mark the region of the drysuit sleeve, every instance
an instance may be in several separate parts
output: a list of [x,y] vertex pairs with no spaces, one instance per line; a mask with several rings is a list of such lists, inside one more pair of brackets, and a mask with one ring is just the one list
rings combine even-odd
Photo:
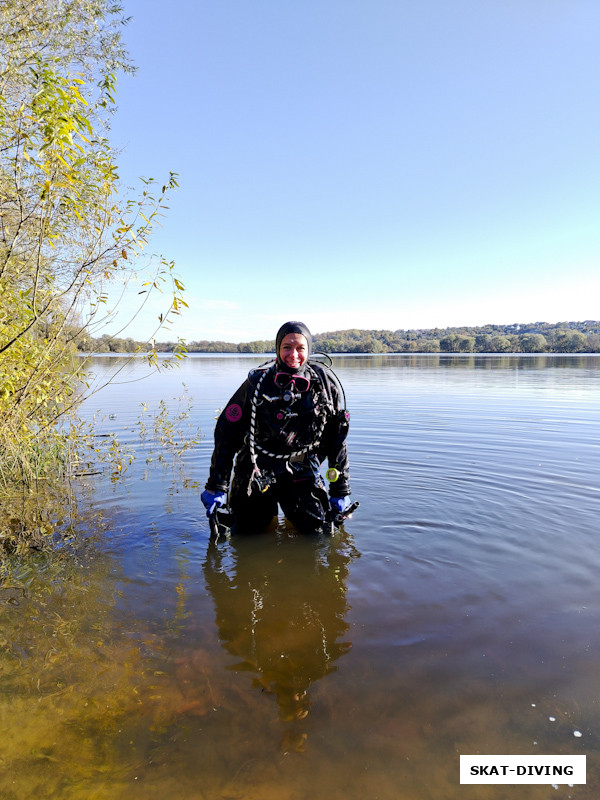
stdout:
[[218,418],[215,428],[214,437],[214,448],[212,456],[208,480],[205,488],[211,491],[228,491],[233,462],[236,455],[242,447],[246,435],[249,430],[252,388],[248,379],[234,394]]
[[343,497],[351,494],[350,483],[349,461],[346,441],[349,429],[349,414],[343,407],[342,401],[336,388],[333,389],[335,411],[331,415],[326,426],[324,438],[326,449],[326,456],[329,468],[334,468],[340,473],[337,480],[329,484],[329,496],[334,497]]

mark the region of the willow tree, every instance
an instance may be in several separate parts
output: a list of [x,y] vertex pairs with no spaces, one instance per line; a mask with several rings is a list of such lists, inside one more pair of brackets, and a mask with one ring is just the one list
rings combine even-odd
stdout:
[[[110,284],[138,278],[148,268],[147,243],[152,228],[163,211],[165,195],[176,184],[173,174],[159,191],[147,180],[138,199],[122,200],[114,153],[108,139],[110,113],[114,106],[117,73],[131,68],[120,38],[123,20],[121,7],[105,0],[0,0],[0,486],[17,482],[30,483],[52,452],[60,461],[61,440],[56,423],[81,400],[85,387],[78,363],[72,356],[77,341],[102,329],[112,311],[107,305]],[[157,330],[185,305],[181,295],[183,287],[168,261],[150,259],[153,271],[139,288],[142,304],[150,291],[165,289],[165,311],[157,321]],[[156,336],[156,330],[147,332],[150,340]]]

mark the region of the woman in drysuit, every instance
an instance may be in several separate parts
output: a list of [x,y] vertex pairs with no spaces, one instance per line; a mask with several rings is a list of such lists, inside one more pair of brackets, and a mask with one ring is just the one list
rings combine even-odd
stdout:
[[[235,463],[228,504],[234,518],[234,531],[255,531],[265,529],[276,514],[278,503],[287,517],[301,533],[330,530],[332,518],[340,522],[350,505],[349,469],[346,442],[349,415],[344,407],[343,389],[332,372],[322,364],[308,361],[313,337],[302,322],[287,322],[278,331],[276,339],[276,361],[249,372],[248,378],[235,393],[218,419],[215,430],[215,444],[208,481],[201,498],[209,517],[226,502],[234,459]],[[329,493],[325,488],[319,469],[325,458],[328,463]]]

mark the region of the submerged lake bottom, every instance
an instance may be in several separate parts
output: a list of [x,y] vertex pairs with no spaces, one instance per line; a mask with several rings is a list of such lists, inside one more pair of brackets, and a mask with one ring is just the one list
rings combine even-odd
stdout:
[[[114,431],[136,459],[119,480],[93,475],[77,483],[76,543],[53,554],[25,556],[6,565],[0,588],[0,718],[4,735],[0,755],[0,798],[290,798],[534,798],[597,798],[600,787],[598,674],[600,627],[598,515],[600,418],[600,357],[379,356],[334,358],[334,367],[344,385],[351,414],[350,449],[353,495],[362,504],[350,521],[330,537],[302,537],[281,518],[266,534],[212,541],[200,499],[210,460],[215,416],[260,357],[190,357],[180,369],[136,382],[146,368],[135,362],[124,370],[123,382],[103,390],[99,428]],[[479,754],[587,755],[587,783],[509,786],[459,784],[459,756]],[[171,459],[167,442],[140,425],[140,403],[158,409],[162,399],[185,425],[201,428],[200,444]],[[97,358],[92,365],[100,379],[111,372],[119,359]],[[83,412],[97,414],[93,398]]]

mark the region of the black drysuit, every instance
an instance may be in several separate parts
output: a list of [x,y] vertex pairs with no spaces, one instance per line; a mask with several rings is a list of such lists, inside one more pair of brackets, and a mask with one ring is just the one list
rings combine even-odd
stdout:
[[231,471],[235,460],[229,503],[238,530],[263,530],[276,514],[278,502],[286,516],[301,532],[324,530],[329,508],[328,498],[319,469],[324,460],[339,473],[338,479],[329,485],[329,496],[341,498],[350,494],[348,460],[346,442],[349,414],[345,411],[339,384],[322,364],[308,363],[297,374],[308,378],[311,384],[307,391],[298,392],[293,384],[283,390],[273,382],[278,369],[275,364],[252,370],[244,383],[235,393],[218,419],[215,430],[215,446],[206,488],[212,492],[228,490]]

